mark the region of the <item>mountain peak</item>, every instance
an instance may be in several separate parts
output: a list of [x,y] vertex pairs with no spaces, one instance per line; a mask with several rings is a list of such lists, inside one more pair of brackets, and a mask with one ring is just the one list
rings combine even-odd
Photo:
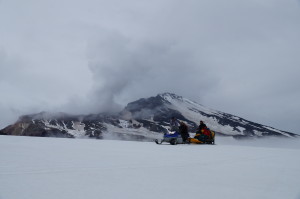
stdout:
[[196,127],[199,123],[200,120],[205,121],[209,128],[220,134],[238,137],[261,137],[265,135],[284,136],[290,137],[294,136],[293,134],[253,122],[247,120],[236,116],[209,108],[181,96],[179,96],[173,93],[166,92],[157,95],[156,97],[144,98],[130,103],[126,106],[125,110],[130,112],[133,118],[137,119],[152,120],[160,124],[167,124],[171,117],[175,117],[180,120],[184,121],[191,126]]
[[128,104],[125,108],[125,110],[132,112],[135,112],[147,109],[148,110],[153,110],[165,105],[166,104],[170,104],[170,102],[168,100],[169,96],[170,98],[169,94],[165,93],[163,94],[158,94],[157,96],[148,98],[142,98],[138,100],[132,102]]
[[183,99],[183,97],[175,94],[173,93],[172,93],[167,92],[163,93],[157,95],[159,96],[165,99],[165,100],[174,99],[182,101]]

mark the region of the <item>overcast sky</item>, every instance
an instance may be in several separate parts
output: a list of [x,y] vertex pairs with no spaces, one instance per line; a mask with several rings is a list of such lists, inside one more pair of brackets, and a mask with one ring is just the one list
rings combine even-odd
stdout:
[[144,97],[149,97],[164,92],[171,92],[198,102],[211,108],[236,115],[252,121],[271,126],[283,130],[300,133],[300,0],[185,0],[75,0],[0,0],[0,129],[15,121],[20,115],[44,111],[63,111],[71,113],[92,113],[120,109],[129,102]]

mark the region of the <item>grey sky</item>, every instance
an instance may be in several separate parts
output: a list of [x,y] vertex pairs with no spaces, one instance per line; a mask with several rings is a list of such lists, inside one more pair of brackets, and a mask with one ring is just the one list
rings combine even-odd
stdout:
[[64,111],[72,113],[87,113],[111,110],[117,110],[130,101],[168,91],[189,98],[209,107],[243,117],[252,121],[272,126],[284,130],[300,133],[300,89],[298,77],[300,73],[300,2],[295,0],[266,0],[262,1],[220,0],[189,0],[185,1],[173,0],[155,0],[151,1],[137,0],[87,0],[83,1],[65,0],[56,1],[44,0],[0,0],[0,128],[15,121],[19,115],[42,111]]

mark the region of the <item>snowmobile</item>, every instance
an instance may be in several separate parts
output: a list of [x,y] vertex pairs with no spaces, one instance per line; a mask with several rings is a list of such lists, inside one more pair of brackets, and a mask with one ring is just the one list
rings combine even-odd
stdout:
[[195,133],[197,134],[193,137],[195,138],[188,138],[189,143],[202,144],[215,144],[215,132],[210,130],[210,129],[206,128],[208,129],[203,130],[205,131],[202,130],[202,133]]
[[164,142],[170,143],[171,145],[182,144],[184,143],[182,138],[180,134],[178,132],[174,131],[175,132],[169,132],[164,134],[163,139],[159,140],[160,139],[155,139],[155,143],[158,144],[162,144]]
[[170,143],[171,145],[182,144],[215,144],[215,132],[208,129],[207,130],[206,134],[197,134],[193,137],[195,138],[188,138],[187,142],[183,142],[183,140],[181,136],[178,132],[169,132],[164,134],[163,139],[160,140],[156,139],[155,142],[157,144],[161,144],[164,142]]

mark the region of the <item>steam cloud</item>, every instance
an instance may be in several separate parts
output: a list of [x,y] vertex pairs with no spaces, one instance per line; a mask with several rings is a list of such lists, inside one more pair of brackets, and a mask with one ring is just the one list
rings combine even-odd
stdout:
[[185,51],[175,42],[164,42],[160,41],[155,43],[151,43],[146,41],[137,41],[131,38],[126,37],[119,32],[111,31],[102,31],[89,47],[88,57],[89,61],[89,67],[93,75],[94,87],[91,93],[91,97],[93,106],[102,111],[116,111],[121,107],[118,103],[122,101],[124,97],[131,100],[135,100],[137,96],[148,96],[155,95],[160,92],[169,92],[182,93],[182,90],[190,88],[194,78],[198,85],[198,89],[204,88],[209,85],[210,89],[213,85],[213,78],[206,75],[208,68],[200,63],[196,63],[193,53]]

